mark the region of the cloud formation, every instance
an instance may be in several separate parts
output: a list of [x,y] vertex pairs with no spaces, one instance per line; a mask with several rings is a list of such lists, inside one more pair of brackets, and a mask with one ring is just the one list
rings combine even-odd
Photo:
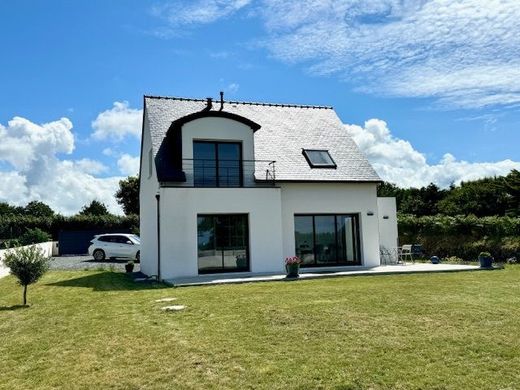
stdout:
[[480,107],[499,104],[515,104],[520,102],[520,5],[517,0],[374,0],[369,2],[360,0],[302,0],[294,1],[264,0],[262,14],[270,35],[265,44],[276,57],[288,62],[306,62],[313,72],[321,74],[336,74],[359,85],[359,89],[379,94],[413,97],[436,97],[441,105],[468,107]]
[[139,173],[140,163],[140,156],[133,157],[128,154],[124,154],[118,159],[117,164],[119,169],[121,173],[126,176],[134,176]]
[[520,103],[520,0],[269,0],[199,0],[191,2],[170,1],[155,9],[155,14],[167,20],[171,28],[212,23],[246,8],[251,11],[247,15],[259,17],[265,27],[266,35],[260,39],[273,56],[284,62],[304,64],[312,74],[336,75],[354,85],[357,90],[379,95],[434,98],[440,107],[477,108],[498,105],[515,105]]
[[12,204],[24,205],[33,200],[39,200],[48,204],[55,210],[64,214],[73,214],[78,212],[82,206],[94,199],[100,200],[106,204],[111,212],[121,213],[121,207],[115,202],[114,194],[118,187],[118,183],[121,177],[99,178],[93,175],[103,172],[107,169],[102,163],[90,159],[72,160],[60,160],[60,154],[71,154],[74,149],[74,138],[71,121],[66,118],[40,125],[20,117],[14,117],[6,126],[0,125],[0,161],[7,164],[14,169],[0,171],[0,201],[5,201]]
[[179,27],[185,27],[193,25],[211,23],[235,13],[252,2],[252,0],[210,0],[180,1],[177,0],[165,2],[151,9],[152,15],[165,19],[169,24],[169,29],[158,30],[157,35],[162,36],[167,36],[174,32],[178,32]]
[[118,102],[116,101],[111,109],[101,112],[92,123],[92,127],[94,131],[92,135],[94,139],[100,140],[111,139],[109,140],[119,141],[129,135],[139,139],[141,134],[142,114],[142,110],[130,108],[127,101]]
[[447,152],[437,164],[429,164],[423,154],[413,148],[410,142],[394,137],[391,133],[385,121],[377,119],[369,119],[363,126],[346,124],[345,128],[365,154],[383,180],[391,182],[403,187],[418,187],[425,186],[432,182],[442,187],[447,187],[452,183],[458,184],[462,181],[473,180],[480,178],[507,174],[513,169],[520,169],[520,163],[508,159],[496,162],[469,162],[457,159]]

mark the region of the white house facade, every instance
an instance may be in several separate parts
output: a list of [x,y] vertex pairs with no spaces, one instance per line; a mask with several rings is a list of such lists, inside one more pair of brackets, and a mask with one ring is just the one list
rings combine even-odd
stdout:
[[140,199],[141,269],[145,274],[167,279],[213,273],[284,273],[284,257],[297,255],[303,260],[302,269],[318,270],[333,267],[372,267],[380,264],[380,241],[391,247],[397,246],[397,226],[394,199],[377,199],[377,186],[380,179],[348,134],[332,108],[326,107],[204,100],[145,96],[144,101],[140,178]]

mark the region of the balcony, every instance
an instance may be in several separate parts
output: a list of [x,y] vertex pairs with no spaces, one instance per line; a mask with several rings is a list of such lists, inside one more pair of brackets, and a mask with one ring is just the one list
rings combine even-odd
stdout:
[[182,162],[183,171],[187,180],[178,186],[185,187],[228,188],[253,187],[271,187],[275,185],[276,178],[275,161],[265,160],[218,160],[212,159],[183,159]]

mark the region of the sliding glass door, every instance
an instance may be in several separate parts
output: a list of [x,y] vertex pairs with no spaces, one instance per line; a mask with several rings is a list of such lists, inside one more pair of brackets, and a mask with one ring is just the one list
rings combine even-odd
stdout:
[[361,259],[359,245],[359,232],[358,215],[354,214],[343,214],[339,215],[295,215],[295,239],[296,255],[301,258],[303,262],[302,266],[314,266],[361,265]]
[[223,215],[198,215],[198,265],[199,273],[233,272],[236,271],[249,271],[249,250],[248,217],[246,214],[227,214]]

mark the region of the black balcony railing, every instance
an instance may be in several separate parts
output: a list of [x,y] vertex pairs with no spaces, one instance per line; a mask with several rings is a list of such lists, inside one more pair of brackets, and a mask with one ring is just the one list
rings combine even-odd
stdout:
[[197,187],[246,187],[273,186],[276,180],[275,161],[263,160],[245,160],[183,159],[183,171],[186,176],[186,185]]

